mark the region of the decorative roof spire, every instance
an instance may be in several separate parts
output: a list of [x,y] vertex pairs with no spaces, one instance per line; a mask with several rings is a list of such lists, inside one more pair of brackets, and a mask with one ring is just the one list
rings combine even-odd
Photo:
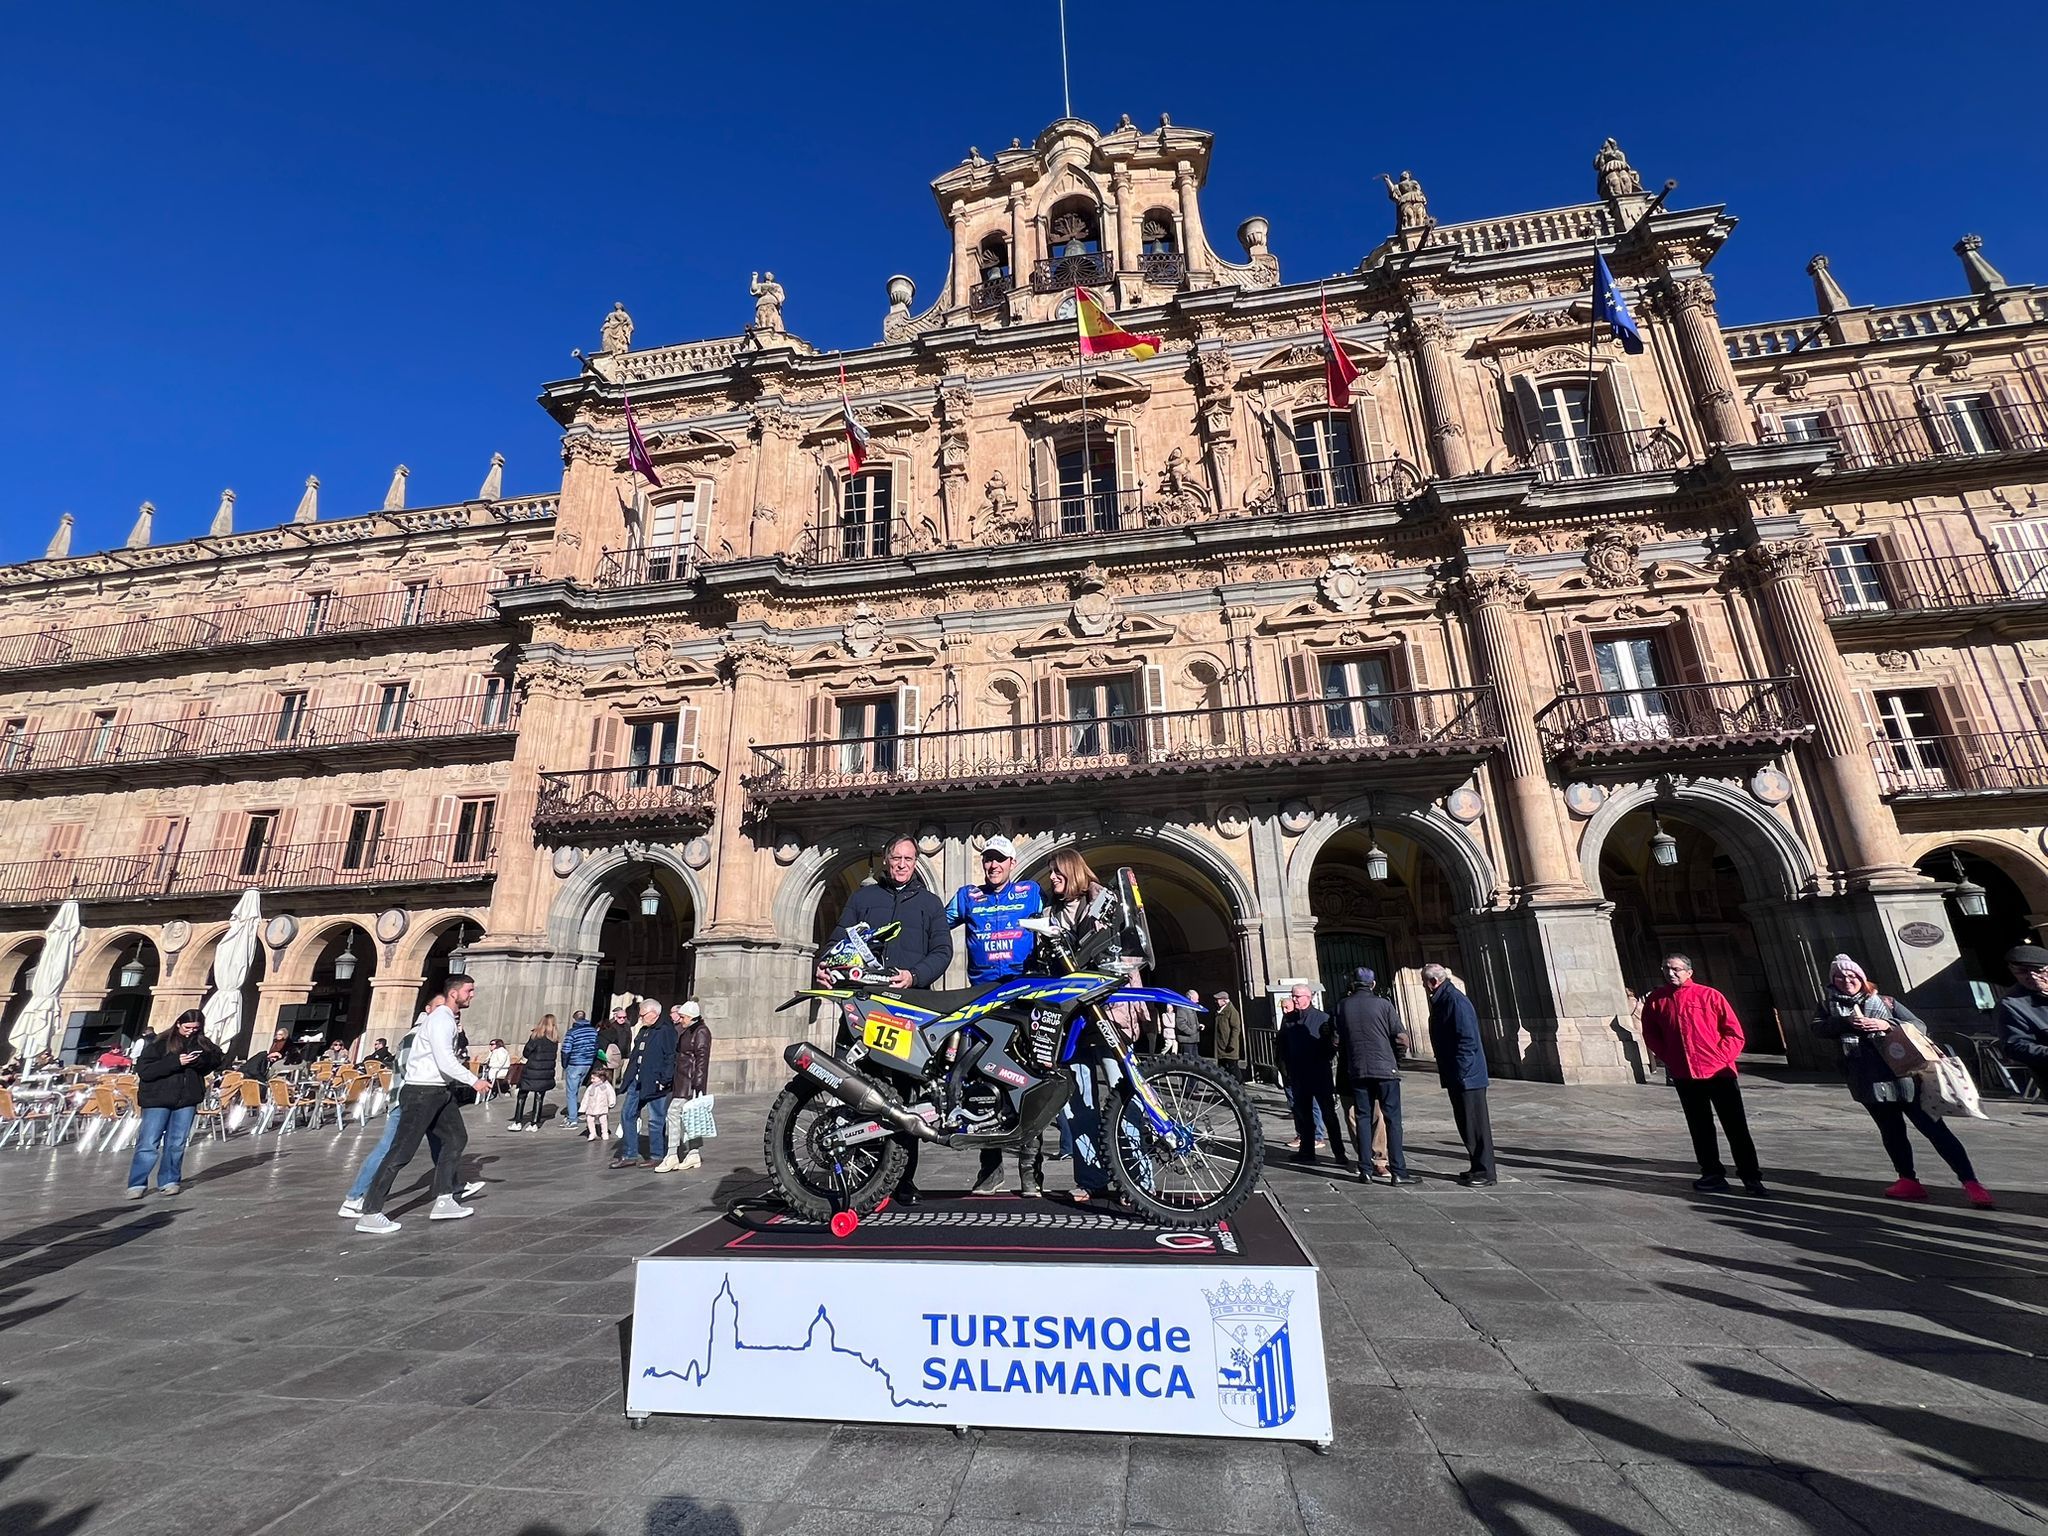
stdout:
[[486,502],[494,502],[502,498],[502,483],[505,460],[503,454],[494,452],[491,457],[489,469],[478,494],[478,500]]
[[1819,313],[1825,317],[1853,307],[1844,290],[1832,274],[1828,257],[1822,253],[1811,257],[1806,269],[1812,279]]
[[391,482],[386,491],[382,507],[384,511],[402,510],[405,506],[406,482],[411,472],[407,466],[400,464],[395,468]]
[[310,474],[306,479],[304,492],[292,518],[294,524],[312,523],[318,520],[318,492],[320,484],[318,477]]
[[60,559],[70,556],[73,528],[75,519],[73,514],[67,511],[61,514],[56,530],[45,551],[45,559]]
[[124,547],[133,549],[149,547],[152,542],[153,522],[156,510],[152,502],[144,501],[140,506],[137,518],[128,536]]
[[233,507],[236,499],[235,492],[231,489],[224,489],[221,495],[221,501],[209,528],[209,536],[220,537],[233,534]]
[[1961,258],[1966,278],[1972,293],[1985,294],[1997,289],[2010,286],[2005,278],[1982,254],[1982,240],[1979,235],[1972,233],[1964,236],[1953,248]]

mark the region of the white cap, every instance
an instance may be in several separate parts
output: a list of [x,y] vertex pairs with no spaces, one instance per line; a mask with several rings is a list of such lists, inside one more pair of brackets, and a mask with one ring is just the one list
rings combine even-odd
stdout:
[[998,835],[986,839],[982,845],[981,851],[984,858],[992,853],[1006,859],[1016,859],[1017,850],[1013,842],[1005,836]]
[[694,1001],[688,1001],[679,1005],[679,1011],[686,1017],[694,1019],[701,1017],[702,1011],[700,1006]]

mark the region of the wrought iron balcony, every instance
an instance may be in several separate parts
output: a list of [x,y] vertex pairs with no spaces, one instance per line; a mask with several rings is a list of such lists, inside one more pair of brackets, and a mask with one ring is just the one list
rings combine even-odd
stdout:
[[1420,493],[1426,480],[1421,471],[1409,461],[1399,458],[1329,465],[1325,467],[1287,472],[1280,477],[1281,500],[1286,512],[1294,513],[1350,507],[1399,505]]
[[602,590],[687,582],[694,579],[697,568],[708,559],[708,553],[700,541],[693,541],[686,545],[652,549],[643,547],[616,551],[604,549],[591,585]]
[[1894,798],[1944,798],[1977,795],[2007,795],[2048,790],[2048,733],[2037,731],[1966,733],[1873,741],[1869,746],[1883,793]]
[[366,748],[410,748],[437,743],[511,741],[517,712],[509,695],[383,701],[302,709],[281,708],[258,714],[217,715],[186,723],[152,722],[35,732],[0,742],[0,783],[50,774],[130,773],[146,766],[247,758],[265,759]]
[[1684,756],[1700,753],[1778,751],[1807,736],[1812,729],[1796,679],[1766,678],[1563,695],[1538,712],[1536,722],[1548,753],[1570,763],[1607,759]]
[[1030,283],[1034,292],[1043,294],[1069,291],[1077,287],[1100,287],[1110,284],[1115,270],[1115,260],[1112,252],[1100,251],[1073,254],[1034,261]]
[[756,746],[747,790],[756,802],[928,792],[935,787],[965,788],[1157,778],[1161,776],[1274,770],[1296,772],[1309,765],[1412,760],[1475,760],[1494,750],[1503,740],[1495,697],[1490,687],[1391,693],[1114,717]]
[[635,831],[700,833],[714,820],[716,768],[700,761],[594,770],[541,773],[534,829],[544,839],[596,834],[618,836]]
[[969,308],[972,313],[983,313],[1000,308],[1017,286],[1014,278],[1006,273],[985,278],[971,287],[969,293]]
[[1140,512],[1147,493],[1142,486],[1068,491],[1032,500],[1036,538],[1049,539],[1134,530],[1144,526]]
[[1872,558],[1849,567],[1825,565],[1816,577],[1824,613],[1832,620],[1846,623],[1868,618],[1881,625],[1905,614],[1956,612],[1980,613],[2008,606],[2048,603],[2048,552],[2011,551],[1899,559]]
[[40,671],[100,664],[129,663],[141,658],[216,653],[386,631],[418,631],[498,621],[493,599],[504,583],[480,582],[448,586],[428,582],[372,594],[305,594],[288,602],[247,607],[226,604],[204,613],[141,617],[120,622],[0,637],[0,671]]
[[[1972,397],[1967,404],[1952,402],[1939,411],[1858,421],[1828,420],[1827,431],[1835,447],[1835,466],[1844,471],[1869,470],[1938,462],[1960,462],[2048,450],[2048,412],[2030,404],[1997,401],[1988,397]],[[1774,440],[1788,440],[1781,432]]]
[[66,901],[139,901],[199,895],[230,895],[253,887],[267,891],[302,891],[464,883],[493,878],[496,849],[489,839],[464,839],[458,833],[427,836],[271,846],[252,850],[242,847],[123,856],[97,856],[0,864],[0,906],[44,906]]
[[1137,270],[1146,281],[1164,285],[1178,285],[1186,275],[1186,260],[1180,252],[1147,252],[1139,255]]
[[899,514],[882,520],[830,521],[809,525],[788,558],[792,564],[808,566],[900,558],[918,549],[931,548],[937,541],[929,532],[920,537],[906,516]]
[[1665,472],[1692,464],[1693,458],[1683,439],[1667,425],[1661,423],[1655,427],[1546,438],[1536,443],[1523,462],[1547,482]]

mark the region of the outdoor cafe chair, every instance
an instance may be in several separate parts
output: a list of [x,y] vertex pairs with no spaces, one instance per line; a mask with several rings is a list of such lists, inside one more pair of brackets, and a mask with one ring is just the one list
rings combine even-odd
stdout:
[[32,1146],[39,1131],[47,1131],[54,1119],[54,1113],[49,1104],[27,1096],[17,1098],[17,1091],[0,1087],[0,1148],[11,1140],[20,1146]]

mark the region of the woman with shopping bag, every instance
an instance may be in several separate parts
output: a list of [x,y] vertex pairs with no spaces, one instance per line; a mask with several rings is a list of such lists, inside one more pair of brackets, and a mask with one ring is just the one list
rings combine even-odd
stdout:
[[699,1004],[690,1000],[679,1007],[677,1068],[667,1118],[668,1153],[656,1171],[684,1171],[701,1167],[700,1145],[703,1139],[716,1135],[712,1098],[707,1092],[712,1038]]
[[1919,1065],[1917,1049],[1902,1051],[1901,1075],[1896,1075],[1885,1044],[1894,1034],[1907,1035],[1903,1027],[1920,1023],[1904,1005],[1879,993],[1859,964],[1845,954],[1833,958],[1829,985],[1815,1010],[1814,1033],[1840,1043],[1842,1068],[1854,1100],[1863,1105],[1877,1124],[1885,1149],[1899,1178],[1882,1192],[1886,1198],[1911,1201],[1928,1199],[1928,1191],[1915,1175],[1914,1151],[1906,1129],[1909,1123],[1924,1137],[1956,1175],[1971,1205],[1991,1209],[1994,1198],[1977,1179],[1967,1153],[1953,1131],[1920,1102],[1922,1084],[1914,1069]]

